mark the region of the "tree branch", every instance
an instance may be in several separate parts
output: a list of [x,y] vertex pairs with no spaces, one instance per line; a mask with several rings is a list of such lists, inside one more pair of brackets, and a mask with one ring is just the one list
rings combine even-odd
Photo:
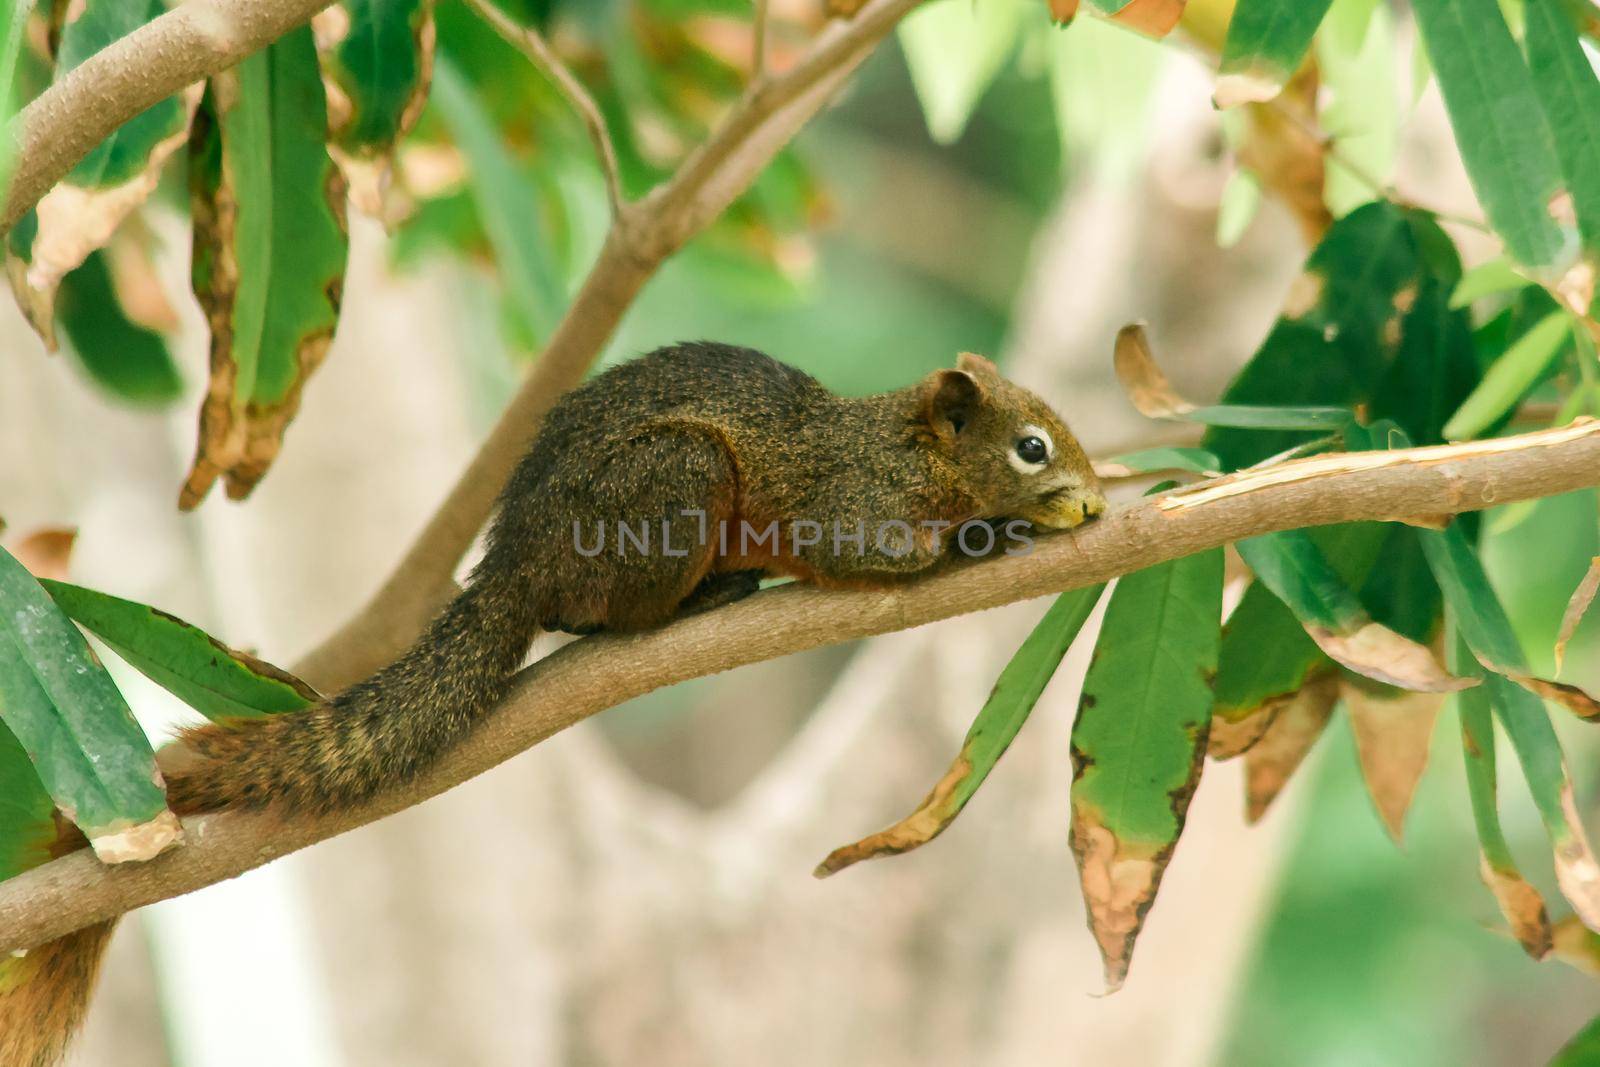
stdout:
[[620,214],[624,203],[616,152],[603,116],[590,94],[554,53],[541,35],[534,29],[515,22],[489,0],[463,0],[467,5],[503,39],[519,51],[555,85],[582,120],[593,143],[602,170],[613,219]]
[[712,133],[669,180],[641,200],[626,205],[614,221],[600,255],[539,358],[466,471],[372,599],[334,635],[294,665],[296,672],[325,691],[336,691],[380,668],[406,648],[454,591],[453,572],[487,518],[500,489],[537,432],[540,420],[558,396],[579,384],[642,287],[669,255],[699,232],[748,187],[769,161],[823,106],[917,0],[872,0],[850,21],[832,23],[819,34],[803,57],[781,76],[754,82]]
[[187,844],[147,863],[104,867],[87,851],[77,852],[0,883],[0,953],[29,947],[125,911],[203,887],[425,800],[600,711],[662,686],[806,649],[896,630],[1106,580],[1166,560],[1271,531],[1341,522],[1450,514],[1600,485],[1600,421],[1582,420],[1569,427],[1462,445],[1308,458],[1185,487],[1117,511],[1078,532],[1041,538],[1031,554],[967,564],[888,591],[828,591],[798,584],[766,591],[738,603],[639,635],[602,635],[573,642],[521,672],[512,692],[471,736],[422,777],[357,809],[322,818],[223,813],[186,820]]
[[0,235],[6,232],[73,166],[121,124],[169,96],[248,57],[329,5],[332,0],[188,0],[89,57],[27,105],[6,128],[15,148],[15,167],[0,214]]

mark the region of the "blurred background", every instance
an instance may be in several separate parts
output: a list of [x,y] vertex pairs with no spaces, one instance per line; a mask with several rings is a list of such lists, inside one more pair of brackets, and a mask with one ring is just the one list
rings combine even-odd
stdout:
[[[1595,978],[1523,956],[1482,887],[1452,715],[1446,713],[1400,849],[1391,844],[1362,787],[1342,713],[1261,825],[1245,827],[1239,763],[1210,764],[1124,990],[1106,998],[1067,843],[1068,733],[1090,639],[1081,639],[1011,751],[961,819],[931,847],[817,882],[809,870],[829,850],[908,812],[943,770],[1003,663],[1047,605],[1041,600],[693,681],[615,708],[432,802],[122,923],[77,1065],[591,1065],[1482,1064],[1541,1063],[1596,1010]],[[1278,200],[1239,184],[1231,134],[1210,105],[1214,61],[1179,41],[1157,44],[1087,17],[1056,30],[1040,4],[939,0],[911,19],[724,221],[669,262],[632,308],[606,359],[701,336],[762,348],[849,394],[898,387],[970,349],[1053,399],[1094,456],[1175,440],[1129,408],[1110,371],[1111,340],[1122,323],[1141,318],[1184,392],[1211,398],[1266,334],[1307,251],[1299,224]],[[556,283],[570,291],[604,234],[605,202],[584,140],[553,94],[459,4],[439,6],[439,82],[467,86],[504,136],[502,167],[446,144],[468,122],[458,92],[435,92],[401,176],[390,229],[355,214],[340,330],[271,475],[244,505],[213,498],[187,516],[171,506],[192,451],[195,406],[204,384],[205,327],[189,293],[181,177],[143,213],[139,236],[183,393],[165,406],[137,408],[115,398],[71,344],[50,357],[7,302],[0,312],[0,508],[13,530],[76,525],[73,580],[168,609],[280,664],[309,651],[371,593],[454,479],[511,393],[545,325],[492,268],[506,254],[485,175],[511,176],[526,201],[514,239],[548,237]],[[726,92],[706,57],[749,49],[744,12],[615,3],[535,11],[612,118],[631,191],[646,189],[688,146]],[[1416,90],[1410,22],[1380,7],[1349,50],[1376,105],[1350,121],[1399,186],[1443,210],[1475,211],[1435,89]],[[1592,492],[1489,518],[1486,557],[1536,667],[1544,669],[1564,602],[1599,548]],[[1519,853],[1542,856],[1542,832],[1510,760],[1502,761],[1507,831]],[[1559,718],[1586,817],[1596,826],[1595,739],[1576,720]],[[159,734],[190,713],[131,671],[116,670],[143,721]],[[1572,681],[1599,683],[1592,623],[1568,655]],[[808,11],[789,3],[777,55],[811,30]],[[954,39],[975,45],[934,74],[929,61]]]

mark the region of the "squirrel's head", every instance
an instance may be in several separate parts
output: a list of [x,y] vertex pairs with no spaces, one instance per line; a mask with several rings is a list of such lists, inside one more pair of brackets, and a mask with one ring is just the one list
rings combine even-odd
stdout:
[[1074,527],[1105,511],[1106,502],[1087,455],[1057,414],[1037,395],[1003,378],[993,363],[981,356],[963,352],[955,369],[938,370],[926,377],[917,389],[919,416],[934,446],[945,454],[962,475],[968,489],[978,497],[985,518],[1021,518],[1048,530]]

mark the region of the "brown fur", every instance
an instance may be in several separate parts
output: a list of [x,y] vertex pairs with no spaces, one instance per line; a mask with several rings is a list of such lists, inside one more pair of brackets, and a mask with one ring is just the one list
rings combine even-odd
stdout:
[[[484,556],[465,591],[444,609],[410,650],[370,678],[303,712],[190,730],[183,736],[191,758],[167,773],[170,805],[181,814],[272,806],[286,812],[342,810],[417,775],[457,742],[504,695],[537,630],[638,630],[749,595],[766,573],[855,588],[902,580],[937,566],[948,547],[924,535],[898,557],[869,544],[836,553],[828,536],[817,546],[795,548],[790,535],[800,520],[873,528],[880,522],[1018,517],[1049,528],[1075,525],[1105,506],[1087,459],[1062,422],[1040,398],[1003,379],[988,361],[974,355],[908,389],[857,399],[840,398],[803,373],[752,350],[703,342],[662,349],[600,375],[559,401],[502,492]],[[23,958],[34,977],[0,998],[0,1067],[46,1067],[81,1017],[109,923],[43,946]],[[610,536],[602,552],[588,557],[575,547],[575,524],[592,538],[595,522],[678,523],[686,508],[704,512],[708,538],[681,536],[696,525],[686,517],[672,544],[682,555],[619,553]],[[1050,434],[1057,450],[1046,468],[1022,474],[1007,459],[1025,425]],[[776,522],[781,544],[741,551],[737,534],[742,520],[759,530]],[[730,551],[722,554],[715,530],[730,528]]]

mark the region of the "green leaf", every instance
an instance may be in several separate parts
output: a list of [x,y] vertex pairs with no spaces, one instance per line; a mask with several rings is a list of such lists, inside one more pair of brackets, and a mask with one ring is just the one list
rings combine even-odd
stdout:
[[1222,638],[1215,689],[1217,718],[1233,723],[1241,722],[1271,701],[1291,694],[1300,688],[1313,667],[1326,659],[1288,607],[1265,585],[1252,583],[1228,619]]
[[330,102],[329,142],[333,156],[348,182],[350,201],[361,211],[390,224],[398,214],[389,199],[393,154],[397,141],[414,127],[426,103],[435,37],[431,0],[344,0],[319,16],[315,25]]
[[1221,550],[1212,550],[1129,574],[1119,580],[1111,598],[1085,683],[1072,738],[1073,783],[1071,844],[1078,861],[1091,926],[1104,958],[1108,988],[1118,988],[1126,975],[1135,940],[1179,836],[1202,767],[1213,704],[1212,680],[1218,664],[1223,566]]
[[1518,271],[1512,261],[1505,257],[1497,257],[1467,271],[1452,293],[1449,303],[1451,308],[1465,308],[1477,300],[1504,292],[1521,289],[1529,284],[1529,279]]
[[72,349],[93,380],[113,395],[131,403],[158,406],[170,405],[182,396],[183,382],[162,335],[129,320],[120,304],[103,251],[96,251],[63,279],[57,298],[57,313]]
[[932,0],[902,19],[897,34],[932,138],[943,145],[958,140],[976,106],[999,73],[1015,45],[1025,10],[1020,0]]
[[1242,237],[1255,217],[1262,199],[1260,182],[1250,170],[1238,169],[1231,174],[1223,191],[1217,214],[1216,241],[1220,248],[1233,248]]
[[97,636],[136,669],[212,720],[226,721],[300,709],[321,699],[314,689],[294,676],[245,653],[230,649],[198,628],[153,607],[67,583],[47,579],[40,582],[63,612]]
[[1340,217],[1381,195],[1371,187],[1373,181],[1383,182],[1392,174],[1398,150],[1400,127],[1399,94],[1396,83],[1394,19],[1387,7],[1377,7],[1373,0],[1335,0],[1316,39],[1316,55],[1321,82],[1319,120],[1333,144],[1325,159],[1324,200],[1334,217]]
[[1445,424],[1442,433],[1448,440],[1461,440],[1476,437],[1514,409],[1543,376],[1570,338],[1571,326],[1567,313],[1558,310],[1549,314],[1508,348],[1491,366],[1481,381]]
[[423,0],[344,0],[338,6],[348,18],[348,31],[328,53],[325,66],[329,79],[339,88],[349,105],[348,118],[333,131],[335,143],[348,150],[366,152],[388,149],[406,128],[426,91],[425,55],[421,41],[430,6]]
[[1355,420],[1352,410],[1339,407],[1234,405],[1223,404],[1200,407],[1181,415],[1184,420],[1211,426],[1258,430],[1331,432],[1341,430]]
[[440,55],[435,66],[433,102],[471,166],[469,172],[471,190],[507,290],[522,321],[534,338],[544,336],[557,320],[563,303],[563,284],[551,250],[552,243],[540,213],[530,206],[536,198],[465,76],[450,58]]
[[235,499],[248,494],[275,458],[307,377],[325,356],[337,322],[348,249],[344,226],[345,187],[326,150],[326,100],[310,29],[302,26],[213,79],[205,108],[197,121],[190,155],[194,232],[192,284],[211,327],[211,381],[202,412],[196,459],[179,501],[184,508],[195,507],[220,475]]
[[1105,586],[1098,585],[1062,593],[1004,668],[989,697],[973,723],[953,764],[913,813],[891,827],[833,851],[815,870],[817,877],[826,877],[862,860],[905,852],[930,842],[956,818],[987,777],[1024,724],[1049,681],[1098,602]]
[[1133,472],[1148,473],[1176,470],[1180,470],[1203,474],[1221,471],[1220,459],[1203,449],[1186,447],[1157,447],[1118,455],[1110,458],[1107,463],[1124,467]]
[[[1573,803],[1572,790],[1560,745],[1544,705],[1537,696],[1493,670],[1484,679],[1485,691],[1519,758],[1528,786],[1552,844],[1560,889],[1589,926],[1600,924],[1600,871]],[[1528,674],[1522,648],[1476,554],[1457,524],[1442,532],[1419,531],[1426,557],[1440,586],[1460,636],[1479,659],[1498,668]]]
[[150,858],[175,839],[179,831],[176,817],[166,808],[164,791],[149,743],[121,695],[83,637],[17,559],[0,548],[0,719],[20,743],[55,803],[84,832],[100,857],[108,862]]
[[1566,186],[1572,196],[1577,222],[1586,249],[1593,255],[1600,252],[1600,82],[1580,43],[1577,28],[1560,0],[1524,0],[1525,24],[1524,44],[1533,81],[1554,138],[1554,145]]
[[53,803],[21,744],[8,729],[0,724],[0,882],[48,860],[57,837]]
[[[1495,733],[1488,690],[1480,686],[1457,695],[1468,794],[1480,845],[1480,872],[1518,941],[1533,959],[1542,959],[1551,949],[1551,929],[1542,897],[1522,875],[1504,835],[1498,814]],[[1451,668],[1459,674],[1481,674],[1481,670],[1462,641],[1453,640]]]
[[1600,1016],[1596,1016],[1565,1045],[1561,1048],[1549,1063],[1547,1067],[1593,1067],[1600,1062]]
[[1223,50],[1215,97],[1218,107],[1228,107],[1247,102],[1269,100],[1278,95],[1299,66],[1333,0],[1238,0],[1229,24]]
[[1466,170],[1492,225],[1516,260],[1534,269],[1561,268],[1571,252],[1550,208],[1562,188],[1552,137],[1530,75],[1495,0],[1415,0],[1413,8],[1451,120]]
[[[1224,405],[1293,406],[1352,405],[1369,402],[1400,337],[1399,322],[1420,280],[1447,265],[1433,249],[1437,227],[1425,218],[1385,202],[1373,202],[1335,221],[1307,261],[1303,276],[1294,284],[1287,306],[1259,349],[1222,395]],[[1307,432],[1247,432],[1220,426],[1208,431],[1202,443],[1232,468],[1255,462],[1307,441]],[[1310,432],[1327,432],[1331,425]]]

